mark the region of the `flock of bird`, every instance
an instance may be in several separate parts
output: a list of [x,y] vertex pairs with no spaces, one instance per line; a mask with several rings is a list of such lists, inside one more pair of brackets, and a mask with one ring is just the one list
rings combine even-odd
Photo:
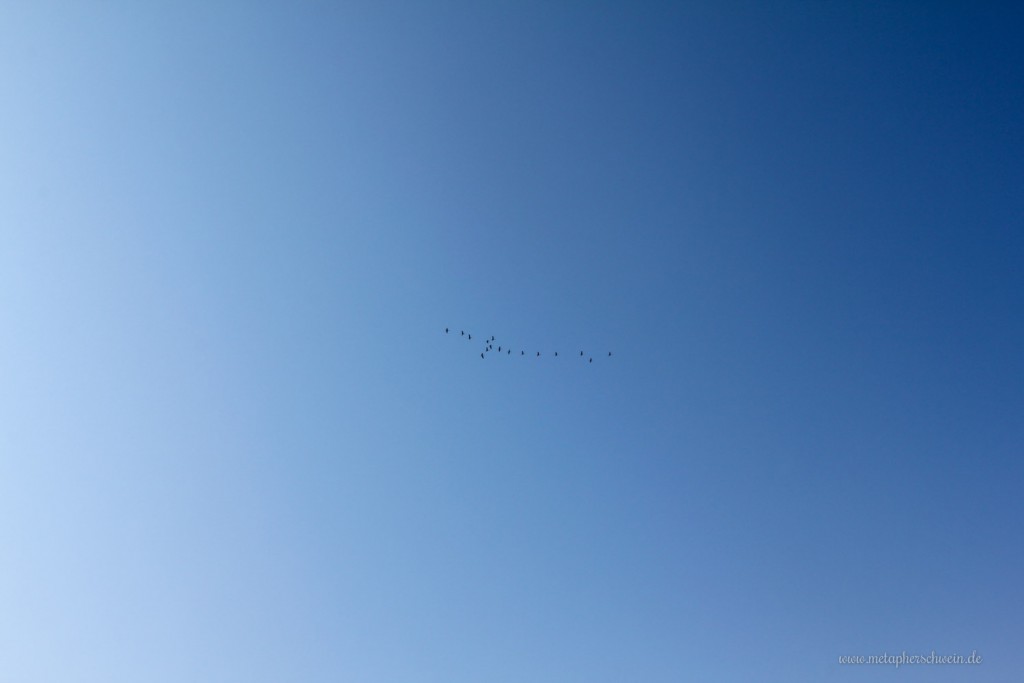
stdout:
[[[481,359],[485,359],[488,354],[494,354],[510,356],[513,355],[513,349],[509,347],[501,345],[495,346],[496,337],[492,335],[490,338],[484,340],[483,350],[480,354]],[[473,340],[472,334],[460,329],[460,336],[469,341]],[[593,363],[594,359],[593,356],[587,356],[582,349],[579,353],[579,358],[587,358],[589,363]],[[524,349],[520,349],[520,356],[525,358],[526,354]],[[453,334],[453,331],[446,327],[444,331],[447,334]],[[541,357],[541,351],[536,351],[535,357]],[[559,357],[559,353],[557,351],[553,352],[553,357]],[[611,357],[613,352],[607,351],[607,357]]]

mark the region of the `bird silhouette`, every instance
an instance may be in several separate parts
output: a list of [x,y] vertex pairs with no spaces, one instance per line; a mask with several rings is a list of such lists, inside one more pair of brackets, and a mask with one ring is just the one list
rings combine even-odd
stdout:
[[[488,338],[484,338],[484,344],[481,354],[480,352],[481,359],[486,359],[488,353],[496,351],[499,355],[504,351],[506,355],[512,355],[513,349],[505,344],[499,345],[495,343],[496,339],[496,335],[492,335]],[[586,350],[579,350],[579,357],[586,359],[589,364],[594,363],[594,356],[588,356]],[[472,334],[464,330],[460,330],[460,336],[466,337],[468,340],[472,340]],[[453,334],[454,330],[448,326],[444,327],[445,334]],[[552,351],[552,357],[556,358],[560,357],[560,351]],[[520,356],[526,356],[526,349],[520,349]],[[542,357],[542,352],[538,350],[534,354],[538,358]],[[612,357],[613,353],[610,349],[607,353],[607,357]]]

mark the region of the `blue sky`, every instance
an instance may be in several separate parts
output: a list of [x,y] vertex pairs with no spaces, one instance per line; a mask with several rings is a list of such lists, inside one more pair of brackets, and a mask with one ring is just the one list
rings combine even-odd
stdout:
[[[1024,51],[1019,7],[904,3],[109,3],[14,3],[0,11],[0,680],[18,683],[60,681],[728,681],[1003,681],[1020,672],[1024,606],[1024,270]],[[929,652],[983,655],[977,666],[842,666],[838,656]],[[537,356],[479,358],[479,339],[488,336]],[[445,327],[473,332],[473,343],[442,331]]]

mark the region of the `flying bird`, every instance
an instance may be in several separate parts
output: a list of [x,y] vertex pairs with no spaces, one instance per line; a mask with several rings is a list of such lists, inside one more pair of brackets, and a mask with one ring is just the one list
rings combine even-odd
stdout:
[[[496,338],[495,334],[489,337],[484,339],[484,346],[480,355],[482,359],[486,359],[487,354],[496,350],[499,356],[503,350],[506,355],[511,355],[513,349],[504,344],[500,345],[495,344]],[[579,356],[586,359],[589,364],[594,363],[594,357],[587,354],[586,350],[580,350]],[[472,340],[472,334],[464,330],[460,330],[460,336],[466,337],[468,340]],[[444,327],[445,334],[449,334],[455,332],[451,327]],[[553,351],[552,356],[556,358],[560,355],[560,351]],[[526,356],[526,349],[520,349],[520,356]],[[534,354],[538,358],[542,357],[542,352],[538,350]],[[611,357],[614,353],[611,351],[607,351],[607,357]]]

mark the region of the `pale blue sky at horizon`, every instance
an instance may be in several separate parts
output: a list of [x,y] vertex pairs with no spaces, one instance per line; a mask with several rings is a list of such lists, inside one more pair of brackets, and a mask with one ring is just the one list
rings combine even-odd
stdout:
[[[1024,10],[1009,3],[460,3],[10,3],[0,10],[0,681],[15,683],[152,681],[599,682],[1006,681],[1024,671],[1024,162]],[[982,665],[848,666],[840,655],[981,653]],[[480,358],[480,339],[492,335],[528,355]]]

